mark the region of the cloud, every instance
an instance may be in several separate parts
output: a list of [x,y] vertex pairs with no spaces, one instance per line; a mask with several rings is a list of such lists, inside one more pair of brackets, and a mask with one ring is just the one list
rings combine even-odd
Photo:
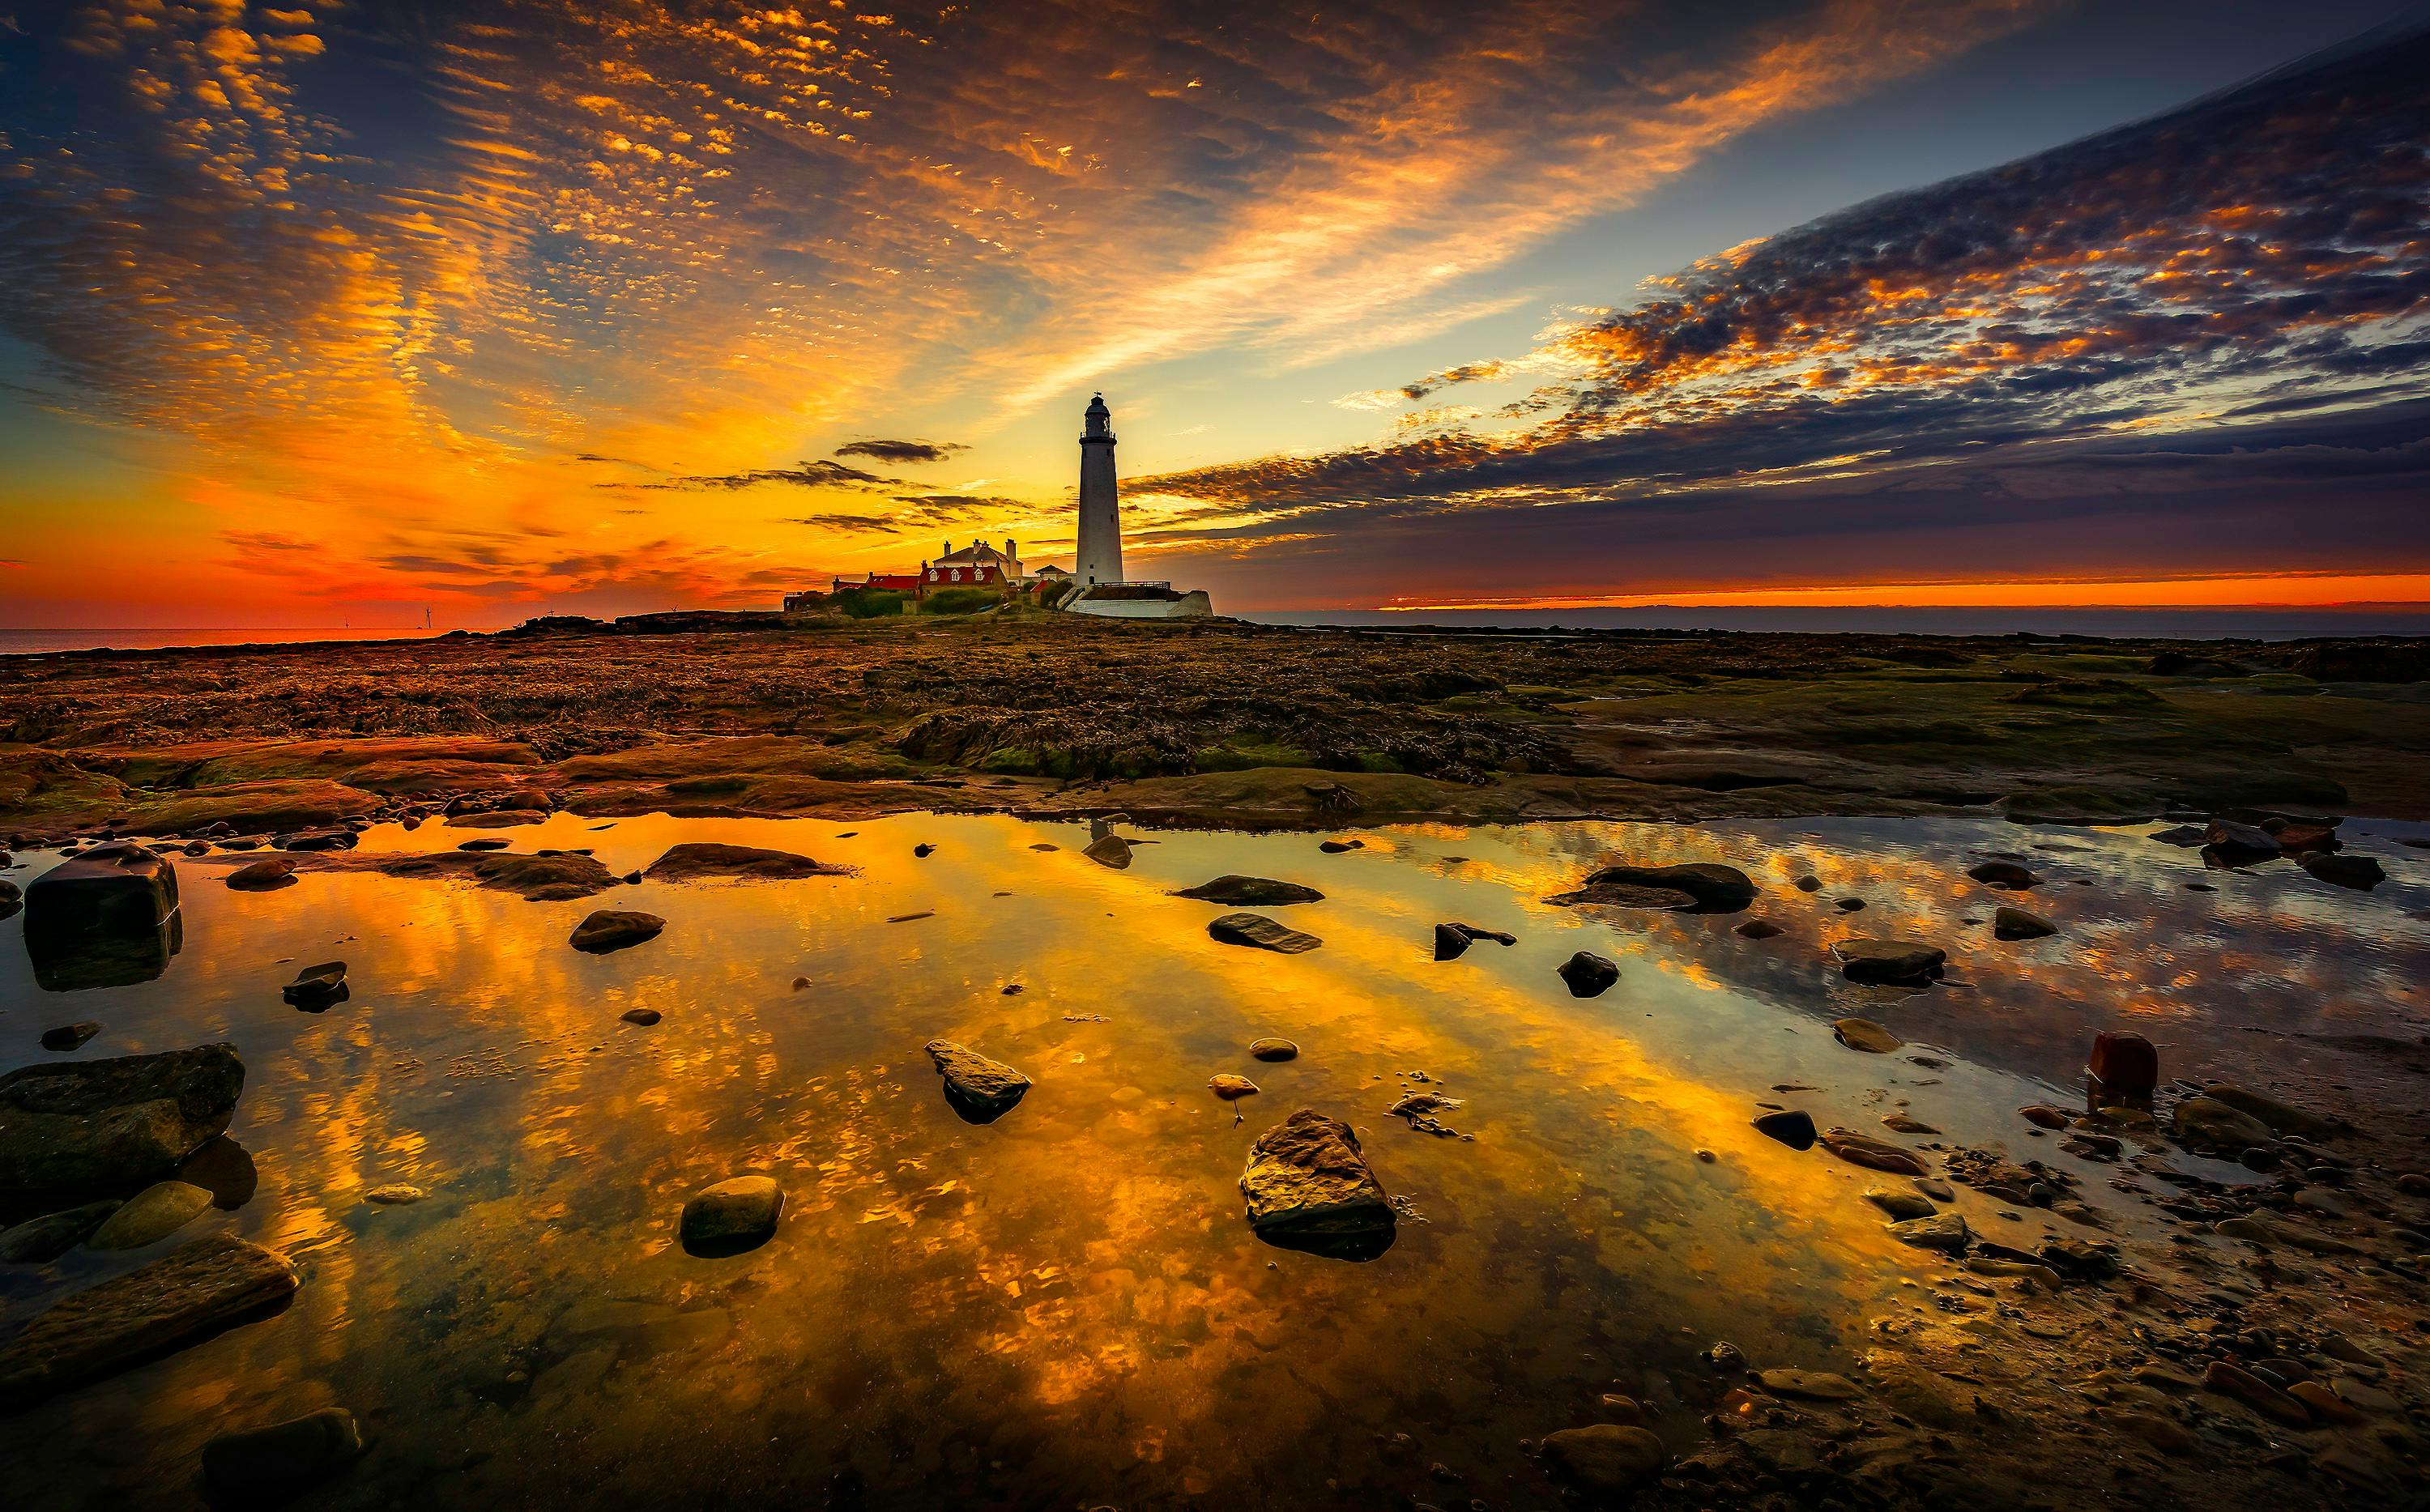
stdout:
[[[1568,374],[1503,407],[1522,427],[1490,435],[1445,427],[1440,408],[1403,418],[1426,431],[1415,439],[1313,457],[1273,457],[1138,480],[1131,487],[1255,513],[1265,528],[1352,514],[1670,498],[1829,479],[1892,487],[1908,472],[1966,464],[2008,490],[2033,489],[2032,473],[2060,456],[2075,488],[2098,474],[2137,489],[2172,472],[2216,476],[2205,434],[2224,414],[2368,407],[2386,416],[2418,416],[2400,401],[2430,392],[2430,103],[2417,84],[2430,61],[2430,32],[2416,31],[1999,168],[1884,198],[1706,259],[1663,279],[1642,302],[1565,328],[1523,358],[1468,361],[1411,381],[1400,392],[1410,402],[1524,372]],[[2371,470],[2386,457],[2360,452],[2345,460]]]
[[896,482],[829,460],[801,461],[791,468],[769,469],[720,474],[672,475],[661,480],[639,483],[613,481],[593,484],[595,488],[689,490],[734,490],[773,484],[801,487],[887,487]]
[[897,464],[931,463],[940,461],[955,453],[969,449],[964,443],[934,443],[917,440],[869,440],[850,442],[836,449],[834,455],[840,457],[865,457],[874,460]]

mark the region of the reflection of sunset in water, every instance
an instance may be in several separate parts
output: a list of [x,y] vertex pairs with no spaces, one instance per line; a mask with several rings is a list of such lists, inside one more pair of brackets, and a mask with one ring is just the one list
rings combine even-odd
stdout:
[[[184,1471],[212,1432],[340,1402],[361,1416],[374,1451],[329,1503],[664,1501],[713,1467],[737,1495],[1153,1506],[1197,1495],[1270,1507],[1410,1494],[1436,1460],[1463,1476],[1460,1497],[1540,1494],[1519,1440],[1573,1422],[1607,1389],[1647,1400],[1684,1448],[1718,1385],[1695,1352],[1726,1338],[1759,1363],[1845,1369],[1928,1257],[1895,1244],[1858,1194],[1879,1175],[1764,1139],[1748,1123],[1765,1099],[1867,1132],[1902,1108],[1966,1141],[2070,1164],[2009,1114],[2074,1082],[2093,1029],[2130,1022],[2161,1042],[2165,1074],[2191,1072],[2190,1028],[2404,1032],[2429,939],[2418,887],[2331,895],[2286,866],[2189,893],[2200,858],[2128,835],[1910,822],[1362,831],[1368,849],[1323,856],[1313,836],[1144,833],[1125,872],[1085,860],[1086,826],[914,816],[862,822],[627,819],[601,828],[567,814],[505,834],[518,850],[591,845],[620,874],[685,839],[774,846],[857,867],[854,876],[640,886],[564,904],[361,872],[316,872],[266,895],[219,887],[225,857],[184,862],[188,947],[158,982],[65,997],[36,992],[13,938],[0,970],[13,1064],[43,1022],[90,1016],[108,1025],[88,1056],[233,1038],[249,1067],[233,1134],[260,1165],[254,1201],[203,1220],[292,1253],[306,1278],[290,1311],[9,1420],[0,1437],[42,1507]],[[1346,1118],[1405,1216],[1390,1253],[1358,1266],[1268,1247],[1249,1234],[1237,1184],[1248,1142],[1300,1105]],[[1594,915],[1544,903],[1612,855],[1740,864],[1763,889],[1747,915]],[[674,1213],[701,1187],[746,1171],[776,1176],[789,1197],[776,1238],[740,1257],[695,1259],[674,1243]],[[1204,926],[1223,908],[1169,895],[1228,872],[1309,883],[1327,898],[1271,912],[1325,943],[1290,957],[1216,943]],[[1001,1122],[974,1127],[951,1113],[922,1045],[941,1036],[1014,1064],[1037,1085]],[[1924,939],[1951,950],[1950,985],[1915,996],[1844,983],[1824,948],[1850,934]],[[573,922],[601,906],[664,915],[657,939],[601,957],[566,947]],[[0,1272],[12,1308],[130,1263],[76,1251],[58,1267]],[[297,962],[347,959],[354,997],[319,1016],[279,1003]],[[1465,1104],[1442,1118],[1473,1140],[1429,1137],[1383,1113],[1420,1072]],[[1886,1022],[1946,1066],[1843,1050],[1828,1023],[1848,1011]],[[1970,1194],[1959,1208],[1985,1237],[2028,1245],[2051,1225]],[[1620,963],[1617,988],[1573,1000],[1553,969],[1580,947]],[[2019,899],[1964,875],[1993,850],[2022,856],[2047,882]],[[2053,940],[1993,942],[1990,909],[2018,901],[2062,924]],[[1431,926],[1452,919],[1518,936],[1435,962]],[[471,833],[437,824],[369,834],[363,849],[447,849]],[[1257,1081],[1242,1124],[1206,1088],[1223,1071]],[[409,1207],[366,1205],[367,1188],[404,1180],[432,1194]],[[1298,1060],[1261,1064],[1245,1048],[1266,1034],[1298,1041]],[[1766,942],[1732,933],[1749,916],[1786,927]]]

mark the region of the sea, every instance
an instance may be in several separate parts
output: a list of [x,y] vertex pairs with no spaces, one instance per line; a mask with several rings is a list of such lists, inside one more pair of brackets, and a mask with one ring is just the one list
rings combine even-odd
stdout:
[[[2430,604],[2394,604],[2325,608],[1723,607],[1664,606],[1530,610],[1483,609],[1423,611],[1290,609],[1243,611],[1236,617],[1259,623],[1405,631],[1449,630],[1480,631],[1647,630],[1948,635],[2081,635],[2130,639],[2285,640],[2319,637],[2430,635]],[[420,628],[313,627],[0,629],[0,656],[79,651],[424,639],[436,633]]]

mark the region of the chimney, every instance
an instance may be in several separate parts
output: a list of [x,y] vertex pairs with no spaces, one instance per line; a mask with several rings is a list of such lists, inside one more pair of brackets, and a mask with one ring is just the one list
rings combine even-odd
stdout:
[[1016,543],[1014,538],[1007,538],[1005,545],[1005,556],[1008,558],[1017,559]]
[[940,555],[948,557],[951,556],[953,550],[949,537],[944,542],[943,549]]

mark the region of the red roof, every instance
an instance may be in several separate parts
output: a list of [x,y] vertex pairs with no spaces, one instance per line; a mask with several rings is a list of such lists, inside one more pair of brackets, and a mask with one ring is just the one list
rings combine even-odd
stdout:
[[925,585],[931,588],[947,587],[957,585],[972,586],[993,584],[1001,581],[1000,569],[993,563],[971,564],[948,564],[929,565],[925,572]]

